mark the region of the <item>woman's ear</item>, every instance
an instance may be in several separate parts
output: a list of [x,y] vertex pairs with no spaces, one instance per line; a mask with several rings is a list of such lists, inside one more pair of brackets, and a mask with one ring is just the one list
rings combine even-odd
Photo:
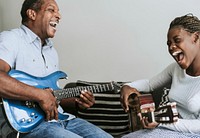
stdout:
[[196,32],[192,35],[194,35],[194,42],[196,43],[199,39],[199,32]]
[[35,20],[36,18],[36,12],[34,10],[30,9],[29,8],[26,12],[28,17],[30,18],[28,19]]

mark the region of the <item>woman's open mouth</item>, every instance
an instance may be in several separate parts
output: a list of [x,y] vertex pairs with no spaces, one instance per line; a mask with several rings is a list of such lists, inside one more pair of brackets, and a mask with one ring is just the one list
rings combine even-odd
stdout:
[[184,57],[184,55],[182,51],[176,51],[172,53],[172,55],[179,64],[183,59]]

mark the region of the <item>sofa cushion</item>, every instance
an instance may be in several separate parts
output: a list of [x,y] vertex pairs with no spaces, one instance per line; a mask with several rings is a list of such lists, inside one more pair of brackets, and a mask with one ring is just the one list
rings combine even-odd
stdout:
[[[83,118],[84,119],[92,123],[101,128],[115,137],[119,137],[130,132],[129,125],[129,118],[128,113],[125,112],[121,106],[120,99],[120,93],[119,93],[116,88],[114,91],[108,91],[101,93],[94,93],[95,100],[95,104],[90,108],[86,109],[81,109],[77,108],[77,117]],[[91,82],[81,81],[77,81],[76,86],[77,87],[81,86],[96,85],[106,84],[108,82]]]
[[94,124],[98,126],[107,132],[114,136],[122,135],[129,132],[129,125],[128,114],[124,112],[124,111],[121,106],[119,98],[119,94],[107,93],[102,93],[98,94],[94,94],[95,98],[95,103],[92,107],[85,110],[78,109],[77,116],[81,118],[85,119]]

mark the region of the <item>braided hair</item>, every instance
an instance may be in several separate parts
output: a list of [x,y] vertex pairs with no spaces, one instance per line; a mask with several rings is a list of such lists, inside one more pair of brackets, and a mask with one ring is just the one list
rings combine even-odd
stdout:
[[180,27],[184,29],[184,30],[189,32],[192,33],[196,32],[200,32],[200,20],[195,16],[192,15],[194,14],[189,14],[179,17],[177,17],[170,23],[169,30],[175,27]]
[[20,14],[21,13],[22,20],[22,24],[23,24],[28,20],[27,11],[29,9],[35,10],[36,12],[40,10],[42,5],[43,5],[44,1],[45,0],[24,0],[21,10]]

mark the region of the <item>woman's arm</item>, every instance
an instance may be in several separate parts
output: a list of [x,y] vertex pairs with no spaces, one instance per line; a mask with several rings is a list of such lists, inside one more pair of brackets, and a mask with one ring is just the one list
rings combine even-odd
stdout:
[[162,88],[169,85],[170,83],[171,85],[172,77],[172,76],[174,69],[177,65],[177,63],[173,63],[168,66],[161,72],[155,76],[150,79],[145,79],[134,81],[130,83],[125,84],[125,85],[129,85],[129,86],[134,88],[138,90],[138,91],[147,92],[153,91],[157,89]]

